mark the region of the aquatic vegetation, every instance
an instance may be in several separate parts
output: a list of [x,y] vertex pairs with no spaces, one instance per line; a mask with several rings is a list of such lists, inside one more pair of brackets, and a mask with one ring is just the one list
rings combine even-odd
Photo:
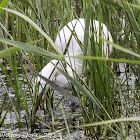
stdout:
[[[32,138],[77,139],[81,139],[84,137],[95,139],[140,139],[140,133],[139,129],[140,113],[139,109],[140,103],[140,86],[139,82],[140,72],[140,51],[139,46],[140,42],[139,35],[140,31],[139,14],[139,1],[135,0],[115,1],[100,1],[66,0],[62,1],[58,0],[36,0],[38,1],[30,0],[1,0],[0,13],[0,66],[0,136],[14,138],[17,136],[21,138],[25,137]],[[80,18],[85,18],[85,31],[80,31],[82,34],[82,40],[78,39],[78,35],[75,34],[75,30],[70,31],[75,38],[76,42],[82,49],[83,55],[76,56],[82,65],[79,70],[74,69],[73,65],[66,60],[73,59],[72,55],[65,52],[56,46],[55,41],[59,32],[66,25],[71,21]],[[63,77],[62,81],[54,82],[47,77],[42,77],[40,71],[47,65],[51,65],[56,68],[59,75]],[[103,52],[102,45],[105,41],[107,48],[113,45],[113,53],[106,57]],[[103,24],[107,27],[111,34],[113,41],[102,36]],[[95,20],[99,21],[98,28],[94,35],[96,29],[90,28],[91,35],[89,31],[90,20]],[[46,83],[39,92],[40,86],[35,79],[40,76]],[[66,65],[73,68],[72,75],[67,72]],[[63,84],[66,79],[69,89],[59,85]],[[45,89],[48,85],[51,87],[46,93]],[[61,62],[61,68],[56,62]],[[71,43],[68,39],[67,46]],[[50,63],[55,60],[55,65]],[[94,27],[94,23],[91,23],[91,27]]]

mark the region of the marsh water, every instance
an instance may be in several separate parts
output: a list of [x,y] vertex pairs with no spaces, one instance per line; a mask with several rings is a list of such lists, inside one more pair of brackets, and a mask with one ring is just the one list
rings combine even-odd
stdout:
[[[67,133],[66,129],[62,131],[55,131],[55,133],[47,126],[51,124],[51,116],[46,113],[46,115],[42,109],[37,112],[38,120],[36,123],[36,128],[34,132],[35,133],[30,133],[31,131],[29,125],[29,121],[27,118],[26,112],[22,109],[21,110],[21,126],[19,129],[17,126],[16,109],[14,111],[13,107],[8,99],[9,97],[12,101],[16,100],[15,95],[13,88],[9,86],[7,81],[4,75],[0,71],[0,105],[2,109],[1,112],[1,118],[3,118],[5,114],[6,113],[6,116],[4,122],[4,123],[0,128],[0,137],[4,139],[16,138],[23,139],[44,138],[42,137],[49,139],[53,138],[54,139],[62,139],[66,140],[70,137]],[[118,78],[122,85],[124,85],[122,90],[124,95],[122,97],[125,102],[129,102],[129,106],[125,106],[123,107],[129,109],[130,109],[130,113],[135,115],[139,115],[139,101],[135,99],[134,93],[137,80],[137,76],[136,78],[133,73],[128,72],[128,68],[126,64],[120,63],[119,66],[120,74],[119,72]],[[69,127],[73,126],[77,126],[81,124],[82,122],[82,117],[80,109],[78,106],[72,105],[71,101],[64,99],[63,98],[62,104],[64,110],[65,116],[69,125]],[[61,106],[59,102],[63,96],[56,92],[54,92],[54,105],[58,104],[58,105],[53,113],[54,117],[55,127],[59,130],[63,129],[65,125],[64,119]],[[73,128],[70,132],[72,135],[72,139],[85,139],[84,136],[84,130],[81,128],[76,128],[78,129]],[[32,105],[30,95],[29,97],[27,93],[28,102],[28,106],[31,108]],[[19,74],[18,79],[23,80],[23,76]],[[126,116],[125,111],[127,109],[124,109],[123,113],[122,111],[122,115]],[[25,85],[22,87],[25,91],[27,87]],[[6,112],[6,111],[8,107],[8,111],[7,114]],[[10,71],[9,69],[9,73],[10,75]],[[139,94],[140,92],[138,93],[135,94]],[[44,121],[41,120],[46,120]]]

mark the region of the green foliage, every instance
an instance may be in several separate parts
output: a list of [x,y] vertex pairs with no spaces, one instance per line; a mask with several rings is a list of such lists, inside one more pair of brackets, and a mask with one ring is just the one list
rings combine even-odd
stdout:
[[[2,0],[0,6],[0,40],[1,44],[0,48],[0,90],[4,86],[5,91],[4,97],[0,111],[0,126],[7,127],[4,122],[8,113],[14,113],[17,122],[14,128],[24,128],[25,126],[22,126],[22,112],[23,110],[26,117],[26,127],[35,132],[37,124],[45,126],[55,133],[66,130],[70,140],[71,138],[71,127],[67,118],[64,107],[61,103],[66,98],[75,102],[79,105],[81,116],[77,115],[78,120],[82,119],[79,127],[83,129],[85,135],[96,139],[128,139],[132,135],[135,139],[139,139],[139,115],[138,111],[140,104],[139,100],[140,86],[139,87],[140,69],[139,67],[140,63],[140,51],[139,47],[140,43],[140,38],[139,1],[135,0],[131,1],[97,0],[99,2],[90,0],[85,1],[81,0],[19,0]],[[50,86],[64,96],[56,103],[53,90],[49,90],[46,94],[44,89],[38,97],[38,85],[35,79],[37,75],[41,76],[37,73],[52,59],[58,59],[66,65],[65,56],[59,52],[54,42],[57,34],[60,29],[70,21],[76,18],[81,18],[81,17],[85,19],[85,29],[83,50],[84,56],[79,58],[84,60],[83,67],[84,76],[79,77],[74,70],[73,72],[76,75],[74,79],[68,75],[65,70],[58,69],[68,80],[71,85],[71,90],[74,95],[69,94],[65,89],[61,89],[55,84],[47,79],[43,78]],[[95,19],[100,22],[99,35],[101,35],[102,28],[101,26],[101,22],[105,24],[110,31],[113,37],[114,43],[105,40],[108,44],[112,44],[114,48],[113,54],[107,58],[102,57],[102,51],[101,47],[103,39],[100,37],[99,43],[96,43],[93,36],[89,41],[89,34],[88,29],[90,19]],[[58,110],[61,105],[63,120],[64,125],[57,126],[54,122],[56,116],[54,112]],[[45,105],[43,103],[44,114],[51,115],[51,121],[46,122],[44,118],[41,118],[38,112],[40,105],[45,99]],[[120,63],[129,64],[129,73],[126,66],[123,77],[119,77],[116,69]],[[129,82],[132,74],[135,79],[135,82],[132,86]],[[9,87],[13,89],[14,98],[9,95]],[[4,106],[8,100],[9,109]],[[89,71],[86,70],[88,66]],[[1,75],[4,75],[4,79]]]

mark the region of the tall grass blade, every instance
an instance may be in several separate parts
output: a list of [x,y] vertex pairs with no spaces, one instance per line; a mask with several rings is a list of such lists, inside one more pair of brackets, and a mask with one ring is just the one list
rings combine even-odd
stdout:
[[16,47],[9,47],[11,48],[5,49],[0,51],[0,59],[4,58],[17,52],[18,51],[19,51],[21,50]]
[[61,108],[63,116],[63,118],[65,122],[66,127],[68,134],[70,140],[72,140],[69,128],[66,118],[62,104],[61,102]]
[[118,119],[114,119],[105,121],[99,122],[88,124],[81,125],[78,127],[86,127],[99,125],[103,125],[115,123],[120,122],[133,121],[140,121],[140,116],[134,116],[132,117],[122,118]]
[[39,47],[35,47],[35,46],[24,43],[19,42],[15,41],[14,41],[0,37],[0,41],[4,43],[6,43],[10,45],[14,46],[18,48],[26,51],[35,53],[41,56],[45,56],[49,58],[52,58],[58,60],[62,60],[59,56],[48,51],[44,49]]
[[133,64],[140,65],[140,61],[139,60],[135,61],[137,60],[133,60],[119,59],[110,58],[102,57],[97,57],[91,56],[87,56],[83,57],[85,56],[80,57],[76,57],[70,56],[68,57],[82,59],[89,60],[93,60],[104,61],[115,62],[120,63],[118,62],[123,63]]
[[[115,43],[113,43],[107,40],[101,38],[102,40],[107,42],[107,43],[112,45],[113,46],[117,49],[122,51],[123,52],[128,53],[126,54],[130,54],[139,58],[140,58],[140,55],[126,48],[122,47],[122,46]],[[99,38],[100,38],[100,37],[99,36]]]
[[135,18],[134,14],[132,10],[132,8],[130,8],[130,6],[128,2],[126,1],[128,0],[125,0],[124,4],[125,10],[126,12],[128,17],[131,24],[132,29],[134,30],[135,36],[137,40],[138,44],[140,44],[140,29],[138,24]]
[[67,91],[62,88],[61,88],[56,84],[52,81],[51,81],[45,77],[43,77],[43,76],[32,69],[30,67],[30,70],[42,79],[53,88],[65,97],[71,100],[77,104],[79,104],[79,103],[78,99]]

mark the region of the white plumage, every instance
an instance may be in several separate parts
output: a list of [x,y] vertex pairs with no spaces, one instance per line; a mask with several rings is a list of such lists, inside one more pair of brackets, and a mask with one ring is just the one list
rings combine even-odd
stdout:
[[[67,44],[69,44],[67,51],[65,55],[68,56],[81,56],[83,55],[82,50],[78,42],[77,41],[77,37],[83,46],[84,42],[85,23],[85,22],[83,18],[79,18],[81,19],[76,19],[71,21],[66,25],[68,26],[64,26],[57,35],[55,43],[58,48],[59,51],[63,54],[66,48]],[[57,68],[58,67],[61,69],[63,69],[63,67],[61,63],[60,62],[59,64],[57,60],[53,60],[47,64],[41,71],[40,74],[43,76],[52,80],[61,87],[67,88],[69,85],[67,80],[56,68],[53,72],[54,66],[58,63]],[[78,59],[70,58],[66,57],[65,61],[66,60],[68,64],[66,64],[66,70],[68,74],[72,77],[74,77],[74,75],[71,69],[68,65],[69,63],[79,76],[82,74],[82,63],[83,63],[82,59]],[[99,38],[96,36],[99,36],[99,21],[95,20],[93,20],[93,23],[92,25],[90,20],[89,35],[90,38],[91,36],[91,32],[90,30],[93,24],[94,31],[94,40],[97,42],[99,42]],[[102,38],[111,41],[109,42],[113,42],[113,41],[112,37],[105,24],[102,23],[101,26],[102,26],[102,30],[101,35],[102,33]],[[108,51],[108,46],[106,42],[104,40],[102,43],[102,52],[103,52],[102,56],[104,56],[108,57],[108,56],[112,51],[112,47],[113,46],[109,45],[109,49]],[[41,86],[39,88],[39,94],[44,86],[45,86],[46,82],[39,77],[37,77],[37,82],[40,82]],[[75,31],[73,32],[76,34],[76,38],[74,35],[73,36],[71,31]],[[49,86],[48,84],[46,87],[46,90],[48,90]],[[96,46],[91,46],[94,47]]]

